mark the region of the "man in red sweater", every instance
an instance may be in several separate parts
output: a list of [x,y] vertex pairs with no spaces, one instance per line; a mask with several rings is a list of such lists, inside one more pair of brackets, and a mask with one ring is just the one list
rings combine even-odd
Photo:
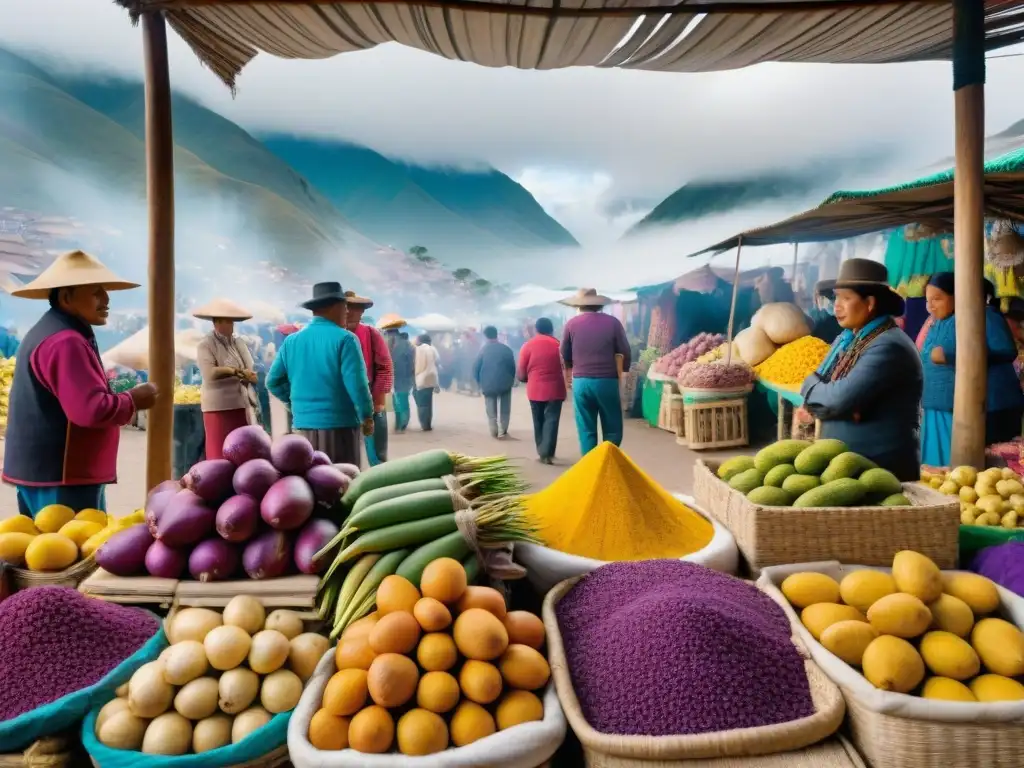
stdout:
[[386,413],[386,396],[391,392],[393,384],[393,364],[387,343],[383,335],[373,326],[361,323],[364,312],[374,305],[371,299],[359,296],[352,291],[345,291],[348,310],[346,326],[359,340],[366,366],[374,408],[374,431],[372,437],[366,437],[366,448],[370,466],[387,461],[388,439],[388,427]]

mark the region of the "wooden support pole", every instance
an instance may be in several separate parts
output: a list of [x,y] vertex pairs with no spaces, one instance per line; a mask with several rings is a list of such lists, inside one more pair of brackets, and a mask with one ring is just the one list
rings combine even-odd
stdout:
[[956,364],[951,464],[980,467],[984,465],[987,368],[985,301],[983,293],[984,215],[984,93],[985,73],[984,50],[984,4],[973,0],[954,0],[954,30],[953,65],[955,124],[954,221],[956,323]]
[[737,249],[730,309],[727,330],[727,339],[726,364],[730,364],[732,355],[734,322],[739,286],[740,267],[742,247],[742,235],[737,238]]
[[174,232],[173,138],[166,24],[162,12],[146,12],[141,17],[144,40],[145,75],[145,133],[149,230],[148,291],[149,338],[149,377],[159,390],[159,396],[148,417],[146,482],[148,489],[172,477],[173,413],[173,395],[175,372],[174,336],[175,288]]

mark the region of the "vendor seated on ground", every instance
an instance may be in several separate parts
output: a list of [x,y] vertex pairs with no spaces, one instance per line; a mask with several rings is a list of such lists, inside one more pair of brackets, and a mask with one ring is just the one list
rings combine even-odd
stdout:
[[893,321],[904,312],[904,301],[888,284],[886,266],[866,259],[850,259],[842,264],[837,279],[822,281],[815,287],[818,293],[834,300],[836,318],[843,329],[821,366],[803,382],[801,392],[805,404],[797,414],[802,421],[821,420],[821,437],[842,440],[850,450],[864,455],[895,474],[903,482],[917,481],[920,476],[920,409],[923,385],[922,365],[915,344]]

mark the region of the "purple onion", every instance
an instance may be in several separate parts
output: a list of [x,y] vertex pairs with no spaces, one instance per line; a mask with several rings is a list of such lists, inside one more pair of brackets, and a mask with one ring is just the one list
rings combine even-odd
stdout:
[[260,458],[269,460],[271,456],[271,439],[262,427],[253,425],[237,428],[228,434],[223,444],[222,455],[236,466],[240,466],[250,460]]
[[273,485],[260,503],[260,512],[264,521],[273,528],[280,530],[291,530],[299,528],[310,518],[315,504],[315,498],[312,490],[306,480],[301,477],[291,475],[282,478]]
[[312,465],[313,457],[313,447],[307,439],[299,435],[289,434],[280,437],[273,441],[271,448],[271,461],[278,470],[287,475],[304,475]]
[[215,527],[218,534],[227,541],[239,543],[246,541],[254,535],[259,525],[260,519],[259,506],[255,499],[247,495],[241,494],[231,497],[222,503],[215,516]]
[[289,536],[282,531],[270,530],[259,535],[248,543],[243,551],[242,560],[243,568],[249,577],[256,580],[271,578],[276,578],[284,575],[291,563],[291,544]]
[[215,512],[204,503],[202,499],[190,490],[185,489],[175,494],[158,520],[156,538],[162,541],[168,546],[174,548],[189,546],[207,537],[214,530]]
[[231,461],[224,459],[203,460],[194,465],[182,479],[182,485],[195,493],[209,503],[218,504],[233,493],[232,481],[235,468]]
[[313,454],[312,461],[312,466],[327,465],[331,464],[330,457],[323,451],[316,450]]
[[178,481],[164,481],[158,485],[147,495],[144,518],[152,536],[155,536],[159,519],[174,496],[182,487]]
[[189,571],[193,577],[200,582],[219,581],[227,579],[234,575],[238,568],[239,560],[238,547],[219,538],[215,537],[204,540],[195,546],[188,559]]
[[338,534],[339,530],[335,524],[329,520],[316,518],[309,521],[300,531],[297,537],[294,552],[294,560],[299,571],[306,574],[317,574],[323,571],[327,564],[326,560],[314,562],[314,555],[322,549]]
[[95,555],[97,565],[115,576],[126,577],[141,575],[145,570],[147,552],[154,540],[146,525],[135,525],[116,533],[100,546]]
[[257,458],[248,461],[238,467],[234,474],[232,482],[235,493],[248,495],[257,500],[261,500],[272,485],[280,478],[281,474],[268,459]]
[[306,474],[305,479],[314,493],[315,500],[329,506],[335,505],[347,489],[351,481],[348,475],[331,465],[321,465],[312,467]]
[[147,571],[151,576],[159,578],[178,579],[184,571],[188,561],[188,554],[186,550],[174,549],[158,540],[152,542],[145,555],[145,566]]

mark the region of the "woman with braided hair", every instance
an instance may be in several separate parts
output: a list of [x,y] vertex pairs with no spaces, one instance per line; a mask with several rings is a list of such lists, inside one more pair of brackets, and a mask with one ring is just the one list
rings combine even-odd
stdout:
[[895,319],[904,313],[904,300],[889,286],[886,266],[866,259],[849,259],[842,264],[837,279],[819,282],[816,288],[817,293],[834,301],[836,319],[843,329],[819,369],[804,381],[801,390],[804,404],[798,416],[805,421],[814,418],[821,420],[821,437],[839,439],[851,450],[872,460],[904,481],[917,481],[920,476],[920,411],[923,383],[921,359],[914,343],[896,324]]

